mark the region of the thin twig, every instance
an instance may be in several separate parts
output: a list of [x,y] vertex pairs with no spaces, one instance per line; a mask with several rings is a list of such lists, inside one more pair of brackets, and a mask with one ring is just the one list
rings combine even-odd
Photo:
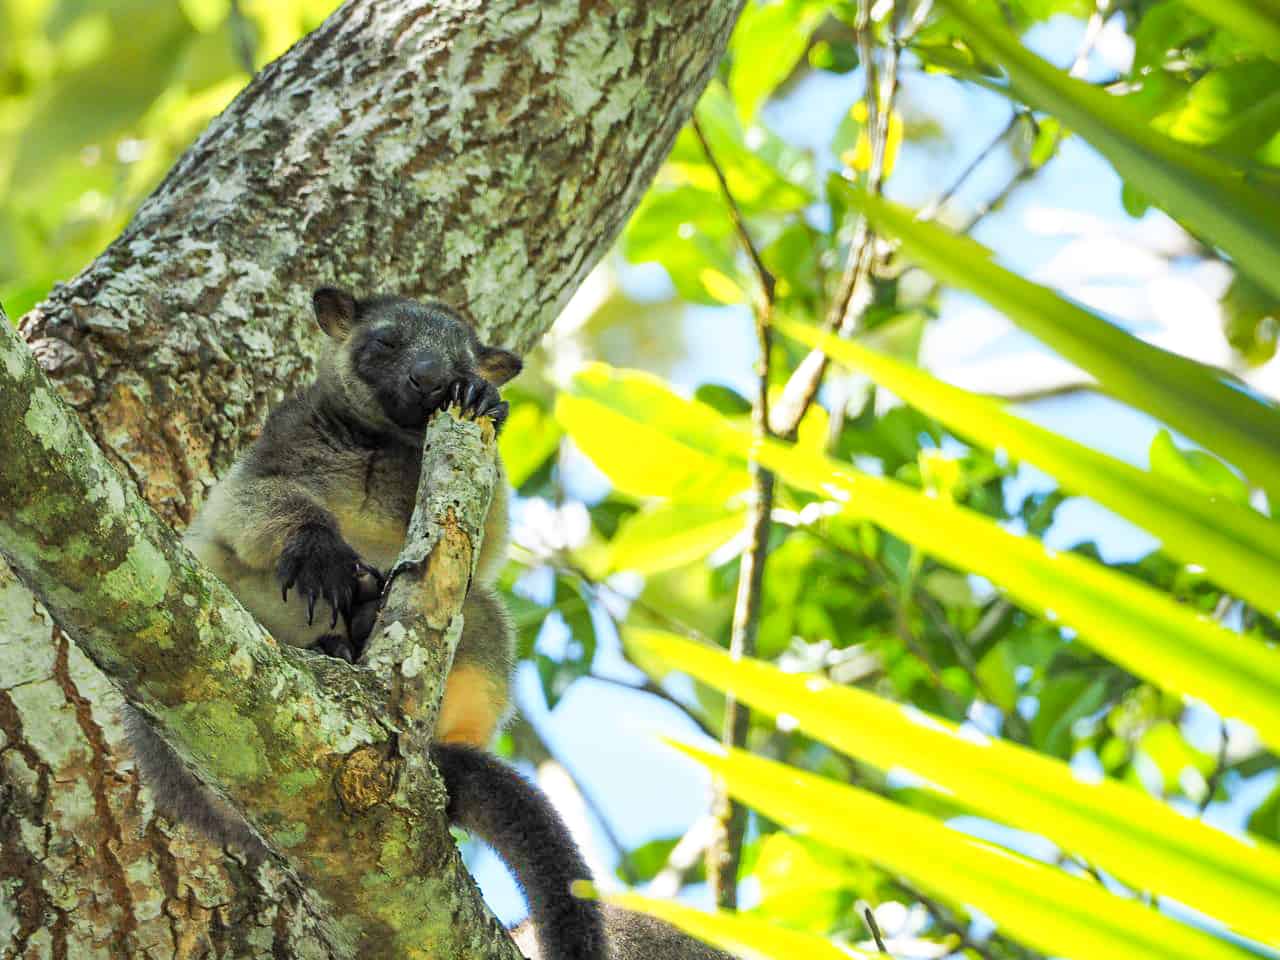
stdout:
[[750,260],[761,289],[762,305],[771,309],[774,298],[775,278],[765,265],[747,229],[740,209],[731,191],[724,173],[715,156],[695,114],[690,122],[695,135],[699,141],[708,163],[711,167],[718,182],[721,194],[728,208],[731,220],[741,245]]
[[923,220],[934,220],[943,206],[950,201],[963,185],[976,171],[1014,129],[1026,112],[1014,110],[1006,124],[954,179],[951,183],[920,212],[919,218]]
[[1214,768],[1206,782],[1206,792],[1198,806],[1198,815],[1203,817],[1211,803],[1219,785],[1226,771],[1229,746],[1229,730],[1225,720],[1220,720],[1220,737],[1218,750]]
[[[859,54],[863,62],[865,82],[864,99],[867,110],[866,129],[872,145],[872,160],[867,176],[868,190],[879,195],[882,189],[889,127],[898,85],[901,39],[897,31],[899,7],[893,0],[889,15],[892,30],[882,82],[873,55],[870,13],[872,0],[861,0],[855,25]],[[876,238],[865,217],[860,217],[851,240],[844,269],[823,320],[823,330],[849,336],[871,299],[867,288],[874,257]],[[779,437],[791,437],[820,390],[828,365],[828,359],[822,350],[815,348],[808,353],[790,376],[768,422],[772,432]],[[838,429],[839,417],[834,416],[833,403],[832,431]],[[930,3],[920,5],[926,12]]]
[[893,882],[910,898],[921,904],[929,914],[934,925],[942,932],[956,937],[958,941],[956,945],[958,950],[969,950],[985,960],[996,960],[996,955],[989,947],[974,940],[970,935],[966,927],[953,918],[951,911],[903,880],[899,879]]
[[873,911],[870,906],[865,906],[863,910],[863,915],[866,925],[872,936],[880,953],[887,955],[889,952],[883,938]]
[[229,24],[236,56],[244,70],[252,77],[255,73],[255,54],[252,27],[242,10],[240,0],[230,0]]
[[[775,482],[773,473],[761,465],[752,455],[750,463],[754,497],[747,521],[747,545],[742,555],[730,639],[730,654],[735,658],[754,656],[763,598],[764,573],[771,527]],[[753,440],[758,446],[771,437],[769,422],[769,393],[775,284],[751,238],[725,176],[696,119],[692,124],[708,163],[712,167],[741,244],[755,270],[761,294],[753,312],[758,343],[757,390],[752,412]],[[723,785],[717,784],[712,813],[720,827],[706,849],[707,879],[719,908],[736,909],[738,872],[746,823],[746,808],[731,799]],[[725,718],[721,741],[728,747],[741,748],[746,744],[750,721],[750,710],[730,693],[725,698]]]
[[[1110,14],[1110,0],[1097,0],[1081,41],[1068,72],[1071,76],[1079,78],[1087,70],[1088,61]],[[1018,168],[1001,189],[975,212],[961,232],[969,233],[987,216],[1001,207],[1021,184],[1032,178],[1039,168],[1033,166],[1029,157],[1021,162]],[[1063,131],[1060,127],[1054,134],[1050,157],[1063,137]],[[1032,119],[1034,135],[1038,129],[1028,111],[1027,116]]]
[[634,692],[645,693],[676,707],[698,726],[699,730],[709,737],[715,738],[716,731],[692,711],[690,707],[648,678],[640,684],[633,684],[619,678],[593,671],[586,675],[591,679]]

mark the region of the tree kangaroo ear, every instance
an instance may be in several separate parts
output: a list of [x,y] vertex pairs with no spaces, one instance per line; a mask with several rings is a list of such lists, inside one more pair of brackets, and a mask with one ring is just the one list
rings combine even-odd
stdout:
[[481,346],[477,354],[477,369],[481,376],[495,386],[501,386],[518,374],[524,366],[521,358],[513,352],[501,348]]
[[349,292],[331,287],[320,287],[313,292],[313,304],[318,325],[323,332],[333,339],[342,340],[348,336],[356,321],[358,311],[356,300]]

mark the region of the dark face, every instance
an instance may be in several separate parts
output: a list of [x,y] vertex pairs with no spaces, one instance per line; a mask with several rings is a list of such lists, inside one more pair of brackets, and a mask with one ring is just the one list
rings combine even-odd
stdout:
[[515,353],[481,344],[471,327],[452,309],[438,302],[419,302],[396,297],[379,297],[358,301],[343,292],[325,288],[315,293],[317,320],[326,333],[343,344],[347,374],[364,385],[389,420],[403,429],[422,430],[431,414],[440,407],[446,390],[458,380],[483,379],[498,387],[519,372],[522,363]]

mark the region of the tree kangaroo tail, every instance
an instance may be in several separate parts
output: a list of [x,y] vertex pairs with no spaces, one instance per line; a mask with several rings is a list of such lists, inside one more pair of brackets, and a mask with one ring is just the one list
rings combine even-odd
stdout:
[[438,744],[431,747],[431,757],[440,772],[449,795],[448,814],[450,821],[486,841],[504,861],[525,893],[541,957],[551,960],[607,960],[609,954],[603,910],[598,902],[575,898],[569,890],[574,880],[591,880],[591,874],[568,830],[546,797],[512,768],[483,751],[462,745]]

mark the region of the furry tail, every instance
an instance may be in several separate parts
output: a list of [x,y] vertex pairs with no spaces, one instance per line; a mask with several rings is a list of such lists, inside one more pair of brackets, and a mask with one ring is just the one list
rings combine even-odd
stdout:
[[467,746],[440,744],[431,747],[431,757],[440,772],[449,795],[448,814],[450,821],[484,840],[500,855],[525,893],[541,957],[557,960],[607,960],[609,955],[603,910],[597,902],[578,899],[569,892],[573,880],[591,880],[590,872],[563,822],[545,797],[514,770],[483,751]]

